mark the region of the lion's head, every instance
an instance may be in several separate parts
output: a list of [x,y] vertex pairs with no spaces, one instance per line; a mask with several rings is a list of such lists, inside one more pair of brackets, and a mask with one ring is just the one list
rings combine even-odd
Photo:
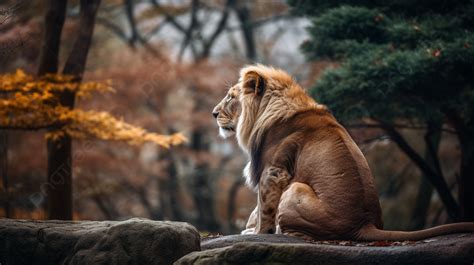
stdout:
[[238,120],[240,113],[241,108],[239,103],[240,87],[236,85],[230,88],[227,93],[225,97],[215,106],[212,113],[216,120],[219,127],[219,133],[223,138],[227,138],[235,134]]
[[325,106],[318,104],[310,97],[305,92],[289,74],[282,70],[257,64],[241,68],[239,82],[230,88],[226,96],[213,110],[213,114],[217,121],[219,128],[219,132],[222,137],[226,138],[236,134],[239,144],[244,151],[249,151],[249,142],[252,137],[257,143],[267,128],[277,121],[283,121],[297,112],[312,108],[325,109]]
[[326,108],[322,105],[318,104],[309,96],[305,92],[289,74],[282,70],[257,64],[241,68],[239,81],[240,93],[239,100],[242,108],[237,127],[237,137],[239,144],[244,150],[249,151],[251,142],[259,142],[266,131],[270,126],[278,121],[284,121],[297,112],[315,108],[318,109]]

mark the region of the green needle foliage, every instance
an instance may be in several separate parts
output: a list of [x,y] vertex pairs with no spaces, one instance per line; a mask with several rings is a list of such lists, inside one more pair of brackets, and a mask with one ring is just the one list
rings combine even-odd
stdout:
[[311,39],[302,45],[302,50],[311,60],[330,59],[341,62],[341,67],[327,71],[321,80],[309,92],[321,102],[328,104],[340,119],[347,121],[368,116],[389,121],[395,119],[405,118],[414,121],[423,122],[427,119],[443,117],[443,110],[455,110],[470,122],[472,116],[474,69],[474,36],[473,31],[474,1],[397,1],[290,1],[297,11],[313,16],[312,25],[308,29]]

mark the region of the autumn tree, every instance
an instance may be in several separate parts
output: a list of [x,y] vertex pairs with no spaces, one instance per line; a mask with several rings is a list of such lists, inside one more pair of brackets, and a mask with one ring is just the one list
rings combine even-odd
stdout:
[[[416,165],[438,193],[452,220],[474,221],[474,122],[474,99],[472,74],[474,70],[474,21],[470,11],[474,10],[474,1],[349,1],[305,1],[293,0],[289,3],[300,13],[307,15],[313,20],[308,31],[312,37],[301,47],[310,60],[330,59],[340,62],[340,67],[327,71],[310,91],[317,100],[330,106],[336,117],[350,127],[364,127],[381,128]],[[455,200],[446,182],[437,151],[440,135],[444,132],[456,134],[461,147],[461,163],[457,179],[458,201]],[[416,152],[400,132],[400,128],[425,129],[426,152],[424,156]]]
[[185,139],[180,133],[168,136],[148,132],[142,128],[134,126],[114,117],[106,112],[68,108],[57,102],[56,94],[66,91],[75,93],[77,98],[81,99],[90,97],[95,92],[112,92],[113,90],[108,83],[89,82],[77,83],[72,76],[46,74],[38,79],[19,70],[13,74],[5,74],[0,76],[0,93],[4,96],[0,100],[0,129],[5,130],[48,130],[47,139],[53,143],[66,136],[77,139],[86,139],[93,138],[105,140],[123,141],[133,145],[151,142],[165,148],[182,143]]
[[1,129],[27,129],[31,130],[48,129],[48,197],[48,211],[50,219],[72,219],[72,163],[71,148],[72,138],[82,138],[92,136],[107,140],[123,140],[133,143],[139,143],[145,141],[150,141],[166,146],[182,142],[184,138],[178,134],[170,137],[148,133],[142,129],[113,118],[109,113],[101,112],[74,110],[76,96],[81,97],[96,89],[101,90],[111,90],[107,87],[91,83],[81,84],[94,26],[94,20],[100,1],[96,0],[90,1],[84,0],[80,1],[80,14],[78,35],[61,75],[57,74],[58,60],[61,32],[64,22],[67,2],[51,0],[48,4],[48,8],[45,18],[45,30],[38,70],[38,79],[19,71],[15,74],[3,75],[0,83],[2,92],[6,95],[0,102]]

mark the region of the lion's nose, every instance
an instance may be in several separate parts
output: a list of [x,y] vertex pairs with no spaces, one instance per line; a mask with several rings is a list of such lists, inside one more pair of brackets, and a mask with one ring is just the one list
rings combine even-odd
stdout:
[[211,114],[215,117],[213,118],[217,118],[219,114],[219,112],[214,112]]

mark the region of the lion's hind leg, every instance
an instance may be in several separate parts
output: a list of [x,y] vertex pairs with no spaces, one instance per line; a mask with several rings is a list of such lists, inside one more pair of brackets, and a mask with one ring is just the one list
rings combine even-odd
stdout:
[[242,231],[241,234],[255,234],[255,229],[257,225],[258,211],[258,207],[257,205],[250,215],[246,225],[245,230]]
[[295,182],[290,184],[288,188],[283,192],[278,209],[277,222],[281,229],[282,233],[307,239],[315,240],[330,237],[327,233],[330,232],[331,221],[328,217],[325,211],[325,206],[317,196],[312,188],[306,184],[298,182]]

